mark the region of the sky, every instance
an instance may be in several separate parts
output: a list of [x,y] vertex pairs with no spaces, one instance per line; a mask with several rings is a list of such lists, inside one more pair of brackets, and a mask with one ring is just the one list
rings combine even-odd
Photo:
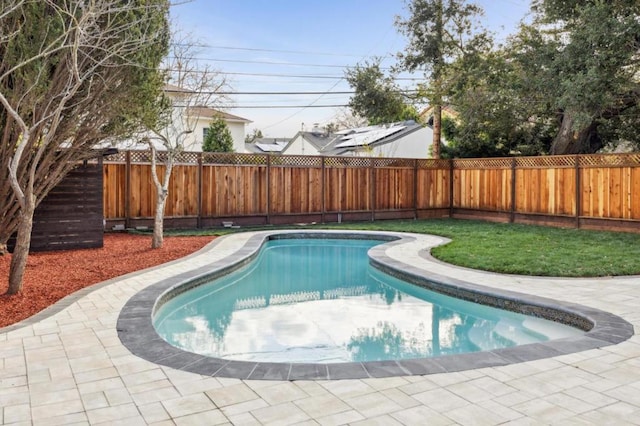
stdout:
[[[376,57],[383,58],[382,67],[389,67],[395,64],[395,55],[406,46],[406,41],[394,24],[396,16],[406,16],[407,10],[405,0],[193,0],[189,2],[178,2],[170,9],[173,24],[199,44],[193,59],[199,64],[207,64],[226,76],[228,85],[225,91],[231,93],[220,106],[221,110],[253,121],[246,126],[247,135],[259,128],[265,137],[292,138],[299,130],[310,130],[316,125],[325,126],[346,110],[350,94],[327,92],[347,92],[352,90],[344,78],[345,70]],[[484,10],[483,25],[495,34],[498,41],[513,33],[530,8],[530,0],[475,0]],[[398,82],[401,87],[409,88],[416,83],[415,76],[403,74]]]

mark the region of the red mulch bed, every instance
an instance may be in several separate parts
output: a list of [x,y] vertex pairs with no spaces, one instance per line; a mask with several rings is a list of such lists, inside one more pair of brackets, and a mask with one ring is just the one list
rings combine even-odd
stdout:
[[104,247],[99,249],[73,250],[30,254],[23,284],[23,290],[19,295],[8,296],[4,294],[7,289],[11,255],[0,256],[0,327],[13,324],[31,316],[71,293],[88,286],[115,277],[170,261],[187,255],[198,250],[215,238],[210,236],[202,237],[165,237],[162,249],[151,250],[151,236],[123,234],[104,234]]

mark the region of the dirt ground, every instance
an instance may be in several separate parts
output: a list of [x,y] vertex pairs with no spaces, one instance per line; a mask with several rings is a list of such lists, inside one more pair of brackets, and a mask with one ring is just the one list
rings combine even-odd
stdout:
[[151,250],[151,236],[124,234],[104,234],[104,247],[99,249],[73,250],[29,254],[22,293],[10,296],[4,294],[7,289],[11,255],[0,256],[0,327],[13,324],[31,316],[64,297],[82,288],[128,273],[164,263],[185,256],[198,250],[216,237],[165,237],[163,247],[156,250]]

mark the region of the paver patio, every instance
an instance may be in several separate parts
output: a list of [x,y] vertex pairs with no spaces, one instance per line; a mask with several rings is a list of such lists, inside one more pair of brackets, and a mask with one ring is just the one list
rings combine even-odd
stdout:
[[[276,381],[215,378],[177,370],[150,362],[131,354],[118,337],[116,323],[122,307],[137,292],[166,277],[190,271],[236,253],[253,234],[243,233],[220,238],[199,252],[182,260],[108,281],[77,293],[48,310],[22,323],[0,330],[0,423],[46,425],[67,424],[153,424],[162,425],[239,424],[369,424],[373,425],[416,424],[640,424],[640,339],[636,334],[621,344],[539,360],[503,366],[421,376],[324,381]],[[640,277],[585,279],[556,279],[499,275],[454,267],[431,259],[420,251],[440,240],[430,236],[418,236],[414,242],[389,247],[385,255],[423,269],[478,284],[580,304],[616,314],[637,327],[640,322]]]

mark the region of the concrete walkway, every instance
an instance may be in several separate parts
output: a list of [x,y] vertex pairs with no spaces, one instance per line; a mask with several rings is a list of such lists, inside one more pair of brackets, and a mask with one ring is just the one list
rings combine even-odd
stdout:
[[[150,362],[131,354],[121,343],[115,327],[122,307],[137,292],[163,279],[200,268],[238,252],[254,233],[242,233],[220,238],[199,252],[187,258],[100,284],[67,298],[49,310],[17,325],[0,330],[0,423],[45,425],[102,424],[214,425],[219,424],[368,424],[390,425],[505,424],[640,424],[640,338],[635,335],[621,344],[551,358],[503,366],[423,376],[325,381],[276,381],[215,378],[177,370]],[[640,277],[592,279],[555,279],[506,276],[453,267],[430,259],[422,250],[441,241],[437,237],[417,236],[414,242],[390,246],[385,255],[425,270],[474,283],[580,304],[616,314],[637,327],[640,323]]]

